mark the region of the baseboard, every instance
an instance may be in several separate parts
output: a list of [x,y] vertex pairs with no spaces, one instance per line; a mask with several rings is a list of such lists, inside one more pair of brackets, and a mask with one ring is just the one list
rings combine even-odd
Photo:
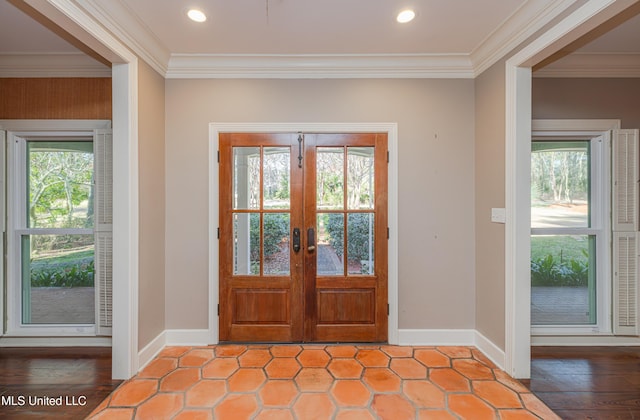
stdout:
[[636,337],[616,336],[531,336],[531,346],[640,346],[640,338]]
[[475,330],[469,329],[450,330],[438,329],[399,329],[399,345],[410,345],[414,346],[421,345],[431,346],[438,345],[445,346],[449,345],[462,346],[475,346]]
[[178,345],[201,346],[212,345],[211,331],[207,329],[174,329],[172,330],[165,330],[166,336],[166,345]]
[[0,339],[0,347],[112,347],[112,341],[111,337],[33,337],[12,337],[2,336]]
[[505,352],[496,345],[490,340],[477,330],[475,332],[475,346],[486,356],[498,367],[503,370],[505,365]]
[[505,352],[478,331],[473,329],[446,330],[432,329],[399,329],[399,345],[405,345],[418,346],[422,345],[431,346],[475,346],[497,366],[501,369],[504,369],[505,363]]
[[[399,345],[421,346],[475,346],[486,356],[500,368],[503,369],[505,362],[505,352],[478,331],[471,329],[448,330],[430,329],[400,329],[398,333]],[[164,330],[138,353],[140,370],[145,366],[166,346],[184,345],[189,346],[202,346],[211,344],[211,331],[204,329],[183,330],[182,329]]]
[[142,370],[166,345],[166,331],[162,331],[162,332],[147,344],[143,349],[139,351],[138,356],[138,362],[139,370]]
[[210,344],[211,331],[203,329],[184,330],[175,329],[163,331],[144,347],[138,354],[138,362],[139,370],[143,369],[165,346],[204,346]]

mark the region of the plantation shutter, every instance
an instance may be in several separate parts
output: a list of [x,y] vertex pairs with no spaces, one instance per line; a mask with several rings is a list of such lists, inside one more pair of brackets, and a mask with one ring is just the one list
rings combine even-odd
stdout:
[[94,130],[94,155],[95,163],[94,167],[95,187],[94,207],[95,211],[95,266],[96,308],[96,334],[110,336],[112,324],[112,261],[113,249],[112,226],[112,190],[113,168],[112,131],[108,129]]
[[612,134],[612,219],[613,241],[613,330],[615,335],[640,335],[640,326],[639,311],[640,297],[638,283],[638,250],[638,182],[640,182],[638,148],[639,140],[638,130],[614,130]]

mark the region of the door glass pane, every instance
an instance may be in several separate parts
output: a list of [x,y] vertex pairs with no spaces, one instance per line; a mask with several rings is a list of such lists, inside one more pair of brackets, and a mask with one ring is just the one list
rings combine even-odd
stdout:
[[317,275],[344,275],[344,215],[341,213],[320,213],[317,217]]
[[589,235],[537,235],[531,237],[531,320],[533,325],[583,325],[596,323],[595,252],[595,236]]
[[285,275],[289,274],[290,268],[290,248],[289,244],[290,234],[290,217],[288,213],[264,213],[264,241],[263,245],[264,259],[264,275]]
[[348,274],[374,274],[374,225],[375,213],[352,213],[347,215],[347,238]]
[[63,141],[57,142],[27,141],[28,175],[28,207],[27,211],[28,227],[33,228],[92,228],[94,216],[93,199],[94,190],[93,183],[93,141]]
[[22,324],[93,324],[95,316],[94,269],[94,235],[23,235],[22,240]]
[[233,217],[234,223],[234,275],[260,275],[260,213],[234,213]]
[[233,181],[234,203],[234,209],[260,209],[260,147],[233,147],[234,174]]
[[374,151],[374,147],[350,147],[347,152],[348,158],[347,165],[348,209],[373,209],[374,205]]
[[344,208],[344,149],[340,147],[322,147],[317,148],[316,177],[316,188],[317,208],[336,210]]
[[289,209],[290,205],[290,152],[289,148],[278,148],[272,147],[264,149],[263,188],[263,196],[264,198],[263,209]]
[[590,181],[590,141],[568,141],[546,142],[539,141],[532,142],[531,165],[531,228],[572,227],[590,227],[590,205],[589,201]]

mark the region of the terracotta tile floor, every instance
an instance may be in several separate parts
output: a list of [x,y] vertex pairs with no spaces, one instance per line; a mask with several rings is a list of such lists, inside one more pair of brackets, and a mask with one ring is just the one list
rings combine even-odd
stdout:
[[121,385],[89,416],[94,419],[328,419],[493,419],[560,419],[524,386],[497,368],[477,349],[470,347],[405,347],[378,345],[219,345],[208,347],[167,347],[135,377]]

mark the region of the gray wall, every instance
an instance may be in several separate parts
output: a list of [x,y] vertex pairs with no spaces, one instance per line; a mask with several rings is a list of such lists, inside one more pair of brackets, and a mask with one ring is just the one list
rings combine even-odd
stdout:
[[208,212],[208,123],[213,122],[398,122],[399,131],[399,326],[404,329],[467,329],[475,327],[474,159],[474,81],[461,79],[379,80],[182,80],[168,79],[166,85],[166,329],[202,329],[208,327]]
[[164,271],[165,247],[165,167],[164,78],[140,60],[138,73],[139,105],[138,111],[139,121],[138,133],[139,139],[139,208],[140,212],[139,225],[139,327],[138,346],[140,350],[165,329],[165,275]]
[[475,135],[476,139],[475,154],[475,213],[476,233],[475,237],[476,253],[476,329],[500,348],[505,349],[505,232],[504,225],[490,222],[491,208],[503,208],[505,204],[505,62],[500,61],[475,79],[475,108],[476,122]]
[[622,123],[622,128],[640,128],[640,78],[598,78],[594,79],[584,78],[534,78],[532,85],[532,114],[534,119],[620,119]]

